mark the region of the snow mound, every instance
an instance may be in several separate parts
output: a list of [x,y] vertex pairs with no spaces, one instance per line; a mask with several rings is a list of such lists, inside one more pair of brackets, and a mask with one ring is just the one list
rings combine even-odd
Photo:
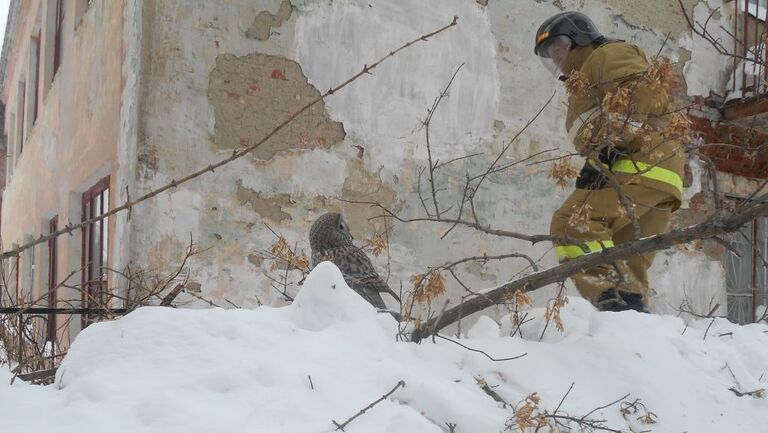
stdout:
[[[51,386],[9,385],[10,373],[0,370],[0,419],[6,432],[225,432],[333,432],[341,424],[404,381],[405,385],[345,426],[345,432],[447,432],[452,424],[456,433],[498,433],[513,415],[512,408],[493,399],[491,394],[513,406],[535,391],[541,398],[541,410],[554,411],[572,383],[573,388],[560,407],[560,412],[580,417],[625,395],[628,402],[638,399],[657,416],[655,424],[639,424],[638,415],[622,416],[619,403],[596,411],[590,417],[603,420],[610,429],[661,432],[764,432],[768,421],[768,399],[734,394],[768,387],[768,327],[762,325],[738,326],[721,319],[691,322],[687,327],[679,318],[635,313],[598,313],[582,299],[574,298],[562,309],[563,332],[543,319],[544,309],[528,309],[529,318],[511,339],[511,317],[504,317],[499,324],[485,317],[469,330],[467,339],[456,340],[473,351],[442,338],[417,344],[396,340],[397,325],[390,315],[379,313],[348,288],[336,266],[324,262],[311,273],[292,306],[249,310],[142,308],[121,319],[90,326],[77,337]],[[492,361],[524,354],[521,359]]]

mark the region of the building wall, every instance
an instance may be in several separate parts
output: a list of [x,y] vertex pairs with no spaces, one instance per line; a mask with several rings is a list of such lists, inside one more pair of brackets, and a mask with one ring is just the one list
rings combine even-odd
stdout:
[[[249,155],[110,218],[110,268],[160,275],[172,272],[180,263],[191,240],[203,251],[191,260],[188,289],[217,305],[279,304],[286,301],[262,274],[279,276],[264,253],[279,235],[308,255],[307,231],[313,220],[326,211],[342,211],[359,245],[384,232],[391,242],[388,251],[373,260],[394,289],[409,288],[409,276],[464,257],[519,252],[529,255],[544,268],[555,264],[551,246],[489,236],[459,226],[445,235],[448,224],[384,222],[379,209],[352,201],[378,202],[408,219],[425,216],[419,193],[428,190],[423,171],[428,161],[423,118],[459,66],[448,95],[439,106],[429,127],[432,158],[442,161],[473,155],[438,170],[439,198],[447,215],[455,215],[466,175],[482,173],[507,145],[499,164],[515,164],[511,169],[490,175],[474,198],[480,224],[524,234],[547,234],[550,216],[570,191],[549,179],[550,159],[573,152],[564,132],[565,96],[561,84],[542,67],[532,53],[532,37],[541,21],[564,9],[579,9],[590,15],[606,35],[635,42],[651,55],[660,52],[686,68],[678,104],[721,83],[705,67],[711,48],[690,37],[674,0],[499,1],[443,0],[384,2],[297,0],[180,1],[174,0],[95,1],[85,10],[83,0],[64,0],[67,8],[63,63],[51,86],[40,86],[40,115],[19,156],[12,144],[18,106],[18,84],[29,72],[29,38],[49,14],[50,1],[23,1],[3,87],[9,143],[8,185],[3,197],[2,232],[4,250],[47,231],[47,220],[57,214],[61,224],[80,221],[80,194],[103,176],[111,175],[111,205],[119,205],[231,155],[232,150],[257,142],[296,109],[405,42],[459,18],[458,25],[402,52],[311,110]],[[712,298],[724,305],[722,250],[702,244],[661,251],[652,270],[655,311],[674,312],[686,296],[704,310]],[[473,289],[489,288],[530,270],[524,260],[468,265],[460,272]],[[675,217],[677,226],[702,220],[701,199],[709,192],[695,163],[684,205]],[[80,235],[59,237],[59,276],[80,269]],[[29,280],[38,295],[45,276],[46,246],[35,248],[36,278]],[[704,16],[717,5],[686,0],[684,6]],[[128,282],[115,274],[109,283],[122,295]],[[449,279],[449,295],[455,302],[464,291]],[[554,287],[535,292],[538,303],[553,296]],[[41,31],[44,53],[51,49],[48,34]],[[733,185],[753,185],[744,180],[732,179]]]
[[[124,2],[97,0],[88,8],[86,0],[64,0],[63,45],[61,65],[54,77],[52,63],[54,44],[55,0],[30,0],[21,2],[14,42],[9,48],[2,99],[7,105],[6,128],[9,132],[9,177],[3,196],[5,204],[2,210],[2,242],[4,251],[48,232],[48,220],[58,215],[59,227],[81,221],[81,194],[102,178],[108,175],[114,179],[121,164],[116,160],[120,125],[121,92],[123,88],[123,24]],[[32,37],[40,31],[42,61],[40,71],[37,100],[39,108],[37,121],[26,129],[21,154],[19,149],[18,126],[9,124],[12,119],[19,119],[19,82],[34,83],[35,62],[30,60],[33,50]],[[61,279],[81,268],[81,238],[79,232],[72,236],[58,237],[58,274]],[[41,244],[34,249],[36,271],[32,287],[24,287],[28,297],[35,300],[47,291],[47,245]],[[80,299],[79,294],[61,289],[61,299]],[[78,285],[81,276],[77,273],[70,278]],[[73,330],[79,329],[79,320],[72,320]],[[115,224],[110,224],[111,235]]]
[[[144,138],[138,142],[137,189],[146,192],[228,156],[233,149],[255,142],[304,102],[344,80],[403,42],[442,26],[459,16],[459,25],[401,53],[322,104],[252,154],[135,208],[130,250],[137,266],[172,269],[179,261],[190,238],[206,251],[195,259],[191,279],[207,299],[244,306],[281,303],[282,298],[259,273],[273,273],[270,262],[259,257],[276,239],[270,228],[308,254],[307,230],[315,218],[326,211],[343,212],[358,243],[386,231],[391,241],[389,253],[374,260],[393,287],[408,286],[409,275],[467,256],[517,251],[530,255],[545,267],[555,264],[551,246],[488,236],[460,227],[441,239],[448,225],[391,222],[386,228],[377,208],[348,201],[374,201],[391,208],[406,219],[424,216],[417,189],[419,173],[427,164],[425,132],[419,123],[459,65],[464,64],[432,120],[430,141],[434,158],[444,161],[476,153],[481,154],[440,169],[438,177],[444,207],[458,203],[466,173],[480,173],[555,94],[538,119],[516,139],[500,161],[504,165],[544,151],[536,159],[546,159],[573,152],[564,132],[564,91],[532,55],[532,38],[540,22],[563,9],[577,8],[589,14],[606,35],[635,42],[651,55],[659,52],[683,63],[692,57],[688,33],[675,1],[497,1],[445,0],[389,2],[346,2],[261,0],[228,2],[144,0],[146,81],[141,112]],[[548,179],[549,163],[524,164],[490,176],[475,198],[480,222],[500,229],[531,234],[547,233],[550,216],[569,192]],[[722,269],[716,256],[681,248],[661,253],[653,272],[656,311],[675,311],[685,293],[680,281],[690,280],[697,290],[687,295],[704,297],[722,290]],[[488,288],[527,270],[524,260],[466,267],[462,272],[474,289]],[[451,281],[449,291],[454,300],[463,292]],[[677,219],[684,222],[694,211],[683,209]],[[553,288],[535,294],[541,300],[551,296]]]

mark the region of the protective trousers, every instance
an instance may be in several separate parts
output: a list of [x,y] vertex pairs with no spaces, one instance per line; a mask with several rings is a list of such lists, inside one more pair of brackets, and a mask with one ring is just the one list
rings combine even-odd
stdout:
[[[635,238],[634,227],[629,216],[620,202],[619,194],[612,188],[600,189],[576,189],[553,215],[549,233],[556,236],[566,236],[571,239],[581,241],[583,245],[555,244],[556,255],[561,262],[590,252],[594,252],[630,241]],[[605,290],[613,288],[621,291],[641,294],[647,306],[649,288],[647,272],[651,265],[655,256],[655,252],[647,252],[628,259],[606,264],[602,264],[571,276],[579,293],[594,304]],[[634,212],[640,226],[640,235],[644,237],[665,232],[668,227],[671,213],[677,199],[668,193],[640,185],[627,184],[622,186],[623,193],[634,205]]]

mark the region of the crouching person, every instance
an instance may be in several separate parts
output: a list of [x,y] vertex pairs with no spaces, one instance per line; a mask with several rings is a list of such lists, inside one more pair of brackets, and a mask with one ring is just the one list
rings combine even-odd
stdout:
[[[668,230],[671,213],[679,208],[682,194],[684,154],[678,139],[670,138],[663,129],[669,103],[667,92],[660,86],[651,86],[644,82],[649,64],[641,49],[629,43],[604,37],[586,15],[576,12],[564,12],[551,17],[541,25],[536,35],[535,53],[554,74],[571,87],[580,87],[568,78],[574,75],[584,82],[580,89],[569,88],[568,108],[565,126],[578,152],[588,158],[576,181],[576,188],[552,217],[550,234],[573,241],[555,244],[555,254],[560,261],[576,258],[590,252],[597,252],[635,239],[636,231],[632,220],[639,222],[639,234],[643,237],[662,233]],[[654,260],[655,252],[648,252],[623,260],[599,265],[571,276],[579,293],[602,311],[634,310],[648,313],[649,282],[647,272]],[[629,213],[622,201],[631,204]]]

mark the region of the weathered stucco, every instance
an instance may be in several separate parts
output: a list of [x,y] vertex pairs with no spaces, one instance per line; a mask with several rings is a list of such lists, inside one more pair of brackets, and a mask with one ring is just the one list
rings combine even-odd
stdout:
[[[604,3],[614,8],[621,14],[621,18],[617,18],[633,26],[649,28],[662,34],[669,34],[675,37],[688,31],[688,26],[683,13],[680,8],[679,0],[658,0],[651,2],[639,2],[635,0],[605,0]],[[699,0],[683,0],[682,2],[687,11],[690,13]]]
[[[430,125],[431,155],[442,162],[471,155],[437,170],[438,194],[444,209],[457,209],[467,174],[481,174],[508,145],[498,162],[513,168],[489,176],[474,198],[480,224],[527,234],[547,233],[550,216],[569,192],[548,179],[549,164],[524,159],[536,153],[541,161],[573,152],[563,127],[565,97],[561,84],[544,70],[532,53],[532,37],[541,21],[565,8],[584,10],[608,36],[630,40],[651,54],[659,51],[677,61],[690,59],[685,25],[674,0],[635,2],[627,0],[531,1],[414,0],[397,2],[298,0],[248,0],[193,2],[174,0],[96,2],[67,44],[66,55],[79,60],[63,68],[50,90],[39,121],[45,132],[33,130],[3,200],[19,203],[31,194],[37,198],[29,206],[3,207],[3,243],[6,248],[26,234],[39,233],[43,219],[58,213],[65,221],[76,220],[77,194],[103,174],[114,174],[113,204],[132,199],[232,155],[232,151],[257,142],[302,106],[408,40],[446,24],[459,15],[458,26],[398,54],[356,82],[313,107],[249,155],[162,194],[115,218],[111,249],[115,266],[164,272],[178,266],[191,239],[203,252],[190,260],[190,287],[218,305],[277,304],[285,300],[266,279],[254,277],[272,270],[263,253],[280,235],[308,255],[307,230],[314,219],[326,211],[343,211],[358,243],[384,233],[390,241],[389,250],[373,260],[394,288],[407,287],[410,275],[471,255],[521,252],[539,260],[542,267],[555,264],[551,246],[495,237],[458,227],[445,236],[448,224],[383,222],[381,210],[361,202],[378,202],[406,218],[422,217],[431,199],[421,202],[419,192],[428,197],[426,131],[421,122],[454,72],[463,64]],[[712,251],[673,250],[660,254],[652,273],[657,311],[673,311],[685,293],[678,281],[691,281],[699,297],[722,292],[722,268]],[[470,265],[463,270],[474,289],[487,288],[530,270],[522,260]],[[67,246],[60,275],[79,265],[77,238],[60,238]],[[679,215],[678,225],[698,216],[694,198],[702,192],[700,183]],[[551,296],[554,289],[544,289],[533,295],[539,302]],[[751,186],[735,179],[731,189],[740,192]],[[448,292],[455,300],[462,291],[451,281]],[[11,67],[8,82],[20,81]],[[520,133],[541,109],[539,118]],[[683,1],[691,9],[696,0]]]
[[246,32],[246,36],[252,38],[262,41],[268,40],[273,28],[279,27],[290,18],[292,11],[292,6],[289,0],[283,0],[276,14],[273,14],[268,11],[262,11],[258,13],[251,26]]
[[[308,83],[297,63],[281,57],[255,53],[241,58],[230,55],[222,55],[217,58],[215,67],[211,72],[208,94],[215,113],[215,146],[220,149],[235,149],[253,144],[267,135],[290,115],[320,96],[320,92]],[[307,110],[252,153],[257,159],[271,159],[277,151],[297,149],[327,148],[341,141],[345,135],[342,125],[327,118],[324,113],[325,104],[320,102]]]
[[[259,256],[276,239],[265,223],[307,254],[306,231],[313,219],[325,211],[343,211],[359,242],[386,230],[391,241],[388,266],[382,256],[375,261],[390,272],[392,285],[407,284],[409,275],[467,254],[518,251],[543,259],[542,266],[554,263],[546,245],[494,238],[459,228],[441,240],[446,227],[437,224],[383,224],[380,210],[349,201],[378,202],[412,218],[424,212],[417,193],[419,173],[426,164],[425,136],[419,122],[458,64],[465,62],[446,100],[435,115],[432,136],[433,151],[441,161],[477,152],[483,154],[444,168],[438,175],[444,205],[457,204],[466,173],[482,170],[560,86],[543,71],[531,54],[530,36],[542,20],[564,8],[581,8],[610,36],[632,40],[650,53],[660,50],[668,33],[672,34],[662,52],[675,58],[687,56],[676,39],[685,33],[685,25],[671,0],[638,3],[626,1],[496,2],[447,1],[436,9],[427,4],[333,4],[316,1],[284,1],[236,2],[224,11],[210,4],[193,8],[183,2],[147,1],[145,21],[153,22],[147,54],[150,63],[144,115],[146,131],[137,168],[145,191],[226,156],[227,152],[255,142],[299,107],[405,40],[444,24],[457,14],[461,24],[452,30],[406,52],[312,110],[246,158],[177,189],[196,203],[187,213],[183,200],[160,200],[135,211],[138,218],[155,221],[151,230],[143,230],[132,244],[133,255],[173,238],[193,239],[208,250],[197,262],[193,280],[201,283],[201,293],[246,302],[278,302],[281,298],[270,286],[249,287],[253,273],[268,272],[270,264]],[[505,229],[529,233],[546,233],[551,213],[569,192],[552,186],[545,163],[491,175],[476,199],[481,221]],[[538,120],[519,137],[502,159],[505,164],[542,151],[551,157],[571,151],[562,126],[563,97],[560,92]],[[489,264],[465,269],[469,281],[482,287],[507,279],[525,267],[524,263]],[[690,270],[665,270],[667,276],[684,278]],[[402,16],[402,8],[408,8],[408,18],[388,23],[389,17]],[[552,292],[544,289],[537,296],[547,298]],[[658,10],[668,11],[660,20]]]

